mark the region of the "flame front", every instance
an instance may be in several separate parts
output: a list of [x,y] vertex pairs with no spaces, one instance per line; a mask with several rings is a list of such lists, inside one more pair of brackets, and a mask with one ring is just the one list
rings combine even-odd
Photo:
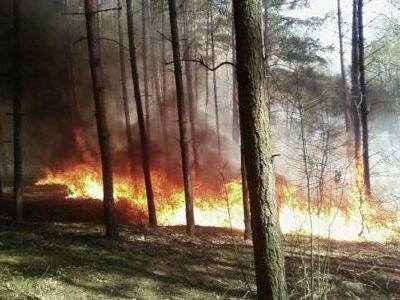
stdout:
[[[317,236],[339,240],[355,241],[364,240],[369,241],[384,242],[397,239],[400,231],[399,213],[382,207],[372,201],[362,201],[356,187],[346,199],[337,198],[330,193],[330,198],[310,203],[302,196],[298,188],[283,179],[277,181],[277,195],[279,207],[281,228],[284,233],[295,234],[308,234],[312,233]],[[198,183],[194,188],[195,200],[195,216],[196,224],[204,226],[229,227],[240,229],[244,229],[243,215],[242,192],[241,182],[237,180],[222,185],[219,190]],[[63,171],[46,171],[46,175],[35,184],[40,185],[62,185],[68,187],[68,198],[103,199],[101,174],[100,170],[84,164],[80,164]],[[185,217],[184,194],[182,188],[174,186],[162,172],[152,172],[158,217],[160,225],[185,225]],[[133,181],[127,177],[115,176],[114,183],[114,196],[116,201],[127,200],[137,209],[146,210],[146,195],[144,185],[139,177]]]

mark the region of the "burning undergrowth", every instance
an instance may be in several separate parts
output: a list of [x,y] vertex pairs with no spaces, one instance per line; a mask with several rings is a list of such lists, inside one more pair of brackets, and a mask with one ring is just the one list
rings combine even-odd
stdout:
[[[301,190],[293,184],[279,176],[276,182],[281,225],[283,233],[300,234],[313,234],[321,237],[352,241],[357,240],[364,240],[382,242],[390,241],[398,237],[399,233],[398,213],[392,210],[386,209],[370,200],[360,204],[360,199],[355,192],[346,198],[334,196],[334,187],[324,201],[308,203]],[[235,178],[225,182],[221,176],[219,181],[213,184],[201,182],[198,177],[194,186],[195,202],[195,220],[198,225],[222,227],[232,227],[236,229],[243,229],[242,192],[241,182]],[[66,187],[65,199],[72,205],[76,200],[76,205],[83,207],[85,203],[94,208],[95,214],[102,215],[101,204],[102,194],[101,173],[99,167],[82,164],[78,164],[64,170],[54,171],[47,170],[45,176],[37,181],[37,185],[44,186],[56,185]],[[129,176],[116,173],[114,182],[117,216],[119,222],[143,224],[147,222],[145,188],[140,174],[132,180]],[[162,170],[152,172],[157,211],[160,225],[181,225],[185,224],[184,194],[181,186],[175,180]]]

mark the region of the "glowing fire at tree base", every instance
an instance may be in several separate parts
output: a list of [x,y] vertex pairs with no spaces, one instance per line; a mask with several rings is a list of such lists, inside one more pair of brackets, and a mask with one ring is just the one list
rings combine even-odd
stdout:
[[[398,238],[400,231],[400,216],[397,212],[385,209],[369,201],[360,204],[359,197],[355,191],[346,199],[326,199],[322,202],[313,203],[308,207],[306,199],[299,194],[298,188],[283,180],[277,180],[277,193],[279,205],[281,227],[284,234],[309,234],[338,240],[387,242]],[[222,186],[219,192],[200,184],[195,186],[195,216],[196,224],[202,226],[231,227],[235,229],[244,229],[243,214],[241,181],[235,180]],[[47,170],[45,176],[37,181],[36,185],[62,185],[67,187],[69,193],[68,198],[91,199],[102,199],[103,195],[100,172],[92,167],[82,164],[64,171],[53,171]],[[154,189],[158,215],[160,225],[185,225],[184,195],[182,190],[169,182],[164,174],[159,172],[153,172]],[[116,201],[126,199],[145,212],[146,208],[145,189],[140,177],[133,182],[129,178],[116,176],[114,184],[114,193]]]

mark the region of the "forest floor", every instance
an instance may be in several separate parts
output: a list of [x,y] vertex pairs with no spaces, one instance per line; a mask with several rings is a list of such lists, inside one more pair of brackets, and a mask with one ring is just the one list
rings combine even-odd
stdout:
[[[251,242],[243,241],[239,232],[221,228],[197,227],[196,236],[187,236],[184,232],[184,227],[165,227],[154,230],[138,225],[122,225],[119,241],[108,241],[103,237],[104,231],[102,226],[93,223],[59,222],[52,221],[47,223],[32,221],[18,226],[11,223],[4,216],[0,218],[0,299],[226,299],[253,298],[255,291],[255,281]],[[314,288],[317,294],[332,299],[400,299],[400,246],[394,244],[356,243],[316,240],[314,252]],[[308,267],[310,259],[308,238],[296,236],[285,236],[286,269],[289,291],[292,299],[299,299],[309,293],[310,280]],[[0,209],[5,212],[4,207],[0,205]]]

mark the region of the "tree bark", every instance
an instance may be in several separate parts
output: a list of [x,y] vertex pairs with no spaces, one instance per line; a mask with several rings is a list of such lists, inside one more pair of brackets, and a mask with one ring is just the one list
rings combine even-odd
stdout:
[[132,0],[127,0],[126,4],[127,6],[127,18],[128,34],[131,69],[135,98],[141,144],[142,163],[144,175],[146,190],[149,219],[149,224],[153,227],[157,227],[157,220],[151,176],[150,171],[150,156],[148,146],[147,128],[146,127],[143,112],[137,66],[133,22],[133,15]]
[[[214,102],[215,118],[215,122],[217,138],[217,143],[218,155],[220,158],[221,154],[220,129],[219,114],[218,95],[217,80],[215,66],[216,68],[215,45],[214,24],[213,13],[211,8],[210,6],[211,11],[210,12],[210,26],[211,32],[210,30],[211,38],[211,56],[213,71],[213,84]],[[211,2],[212,4],[212,0],[210,0]]]
[[[166,143],[165,147],[166,167],[168,173],[171,169],[171,165],[169,148],[168,133],[168,129],[167,131],[168,126],[167,105],[167,79],[166,62],[167,64],[166,53],[165,39],[166,38],[162,37],[161,44],[162,68],[162,112],[161,114],[162,122],[166,127],[166,135],[165,139]],[[162,1],[161,6],[161,30],[163,35],[167,34],[166,33],[165,25],[166,25],[164,9],[164,1]]]
[[[166,169],[169,165],[168,137],[166,119],[164,115],[164,103],[162,97],[162,88],[160,83],[159,60],[156,54],[156,51],[154,46],[154,42],[150,42],[149,44],[151,60],[153,83],[153,90],[155,91],[158,109],[160,117],[161,131],[161,135],[163,146],[165,151],[166,163]],[[155,24],[152,20],[153,20],[155,13],[154,8],[152,5],[148,11],[148,16],[150,32],[150,38],[154,39],[157,32]]]
[[147,14],[148,5],[147,0],[142,0],[142,50],[143,72],[144,91],[145,103],[145,126],[149,137],[150,135],[150,109],[149,96],[148,79],[147,62],[148,64],[147,53],[147,43],[148,39],[147,28],[147,18],[148,12]]
[[[132,183],[134,183],[135,173],[134,164],[134,144],[131,127],[130,111],[129,106],[128,93],[127,86],[126,71],[125,52],[123,44],[124,44],[123,23],[123,12],[121,8],[118,12],[118,26],[119,48],[119,61],[120,65],[121,87],[123,104],[125,120],[125,124],[126,128],[125,130],[127,142],[127,156],[131,178]],[[122,7],[121,0],[118,0],[118,7]]]
[[[239,111],[239,107],[237,89],[237,82],[236,69],[232,67],[232,135],[233,141],[235,141],[238,145],[240,142],[240,132]],[[234,22],[232,22],[232,59],[233,63],[236,63],[236,46],[235,37]]]
[[272,102],[271,91],[271,82],[270,65],[269,60],[271,53],[271,49],[270,45],[272,41],[270,40],[270,36],[269,15],[269,11],[268,0],[263,0],[261,6],[262,4],[262,9],[264,9],[263,18],[263,41],[264,57],[264,61],[266,69],[267,74],[266,81],[266,90],[268,101],[268,111],[270,114],[270,107]]
[[337,16],[338,26],[339,48],[340,61],[341,73],[341,89],[342,103],[344,111],[345,123],[346,128],[346,132],[349,132],[351,127],[351,115],[349,114],[350,110],[349,107],[348,94],[347,92],[348,90],[346,74],[344,57],[343,34],[342,17],[341,4],[341,0],[337,0]]
[[195,102],[193,90],[192,67],[191,62],[188,60],[192,59],[192,48],[190,40],[190,21],[188,15],[187,10],[192,7],[192,1],[186,1],[184,5],[184,14],[183,18],[184,26],[184,50],[185,48],[184,54],[186,82],[186,86],[189,104],[189,111],[191,134],[191,142],[193,153],[194,166],[195,174],[198,174],[199,169],[198,158],[197,146],[196,133],[196,129],[195,118],[196,120],[195,111]]
[[364,36],[363,13],[363,0],[358,0],[358,31],[359,37],[358,41],[359,53],[360,83],[360,89],[361,111],[362,134],[363,154],[363,170],[365,189],[366,194],[369,198],[371,195],[370,169],[369,158],[369,140],[368,117],[368,111],[367,94],[366,87],[365,64],[365,53]]
[[[233,83],[232,92],[232,103],[233,107],[232,112],[233,118],[232,122],[233,132],[233,139],[236,143],[240,144],[241,166],[242,192],[245,230],[244,228],[244,240],[247,240],[251,238],[251,218],[250,209],[249,194],[246,175],[246,170],[244,157],[243,146],[240,141],[240,126],[239,109],[237,85],[237,81],[236,68],[232,68],[232,79]],[[234,22],[232,22],[232,59],[233,63],[237,64],[236,53],[236,46],[235,35]]]
[[287,299],[285,278],[284,257],[281,242],[281,237],[275,191],[275,179],[273,167],[273,161],[270,138],[269,122],[265,86],[265,77],[266,73],[263,55],[262,30],[262,14],[260,10],[260,0],[237,0],[233,2],[234,8],[234,17],[236,33],[237,57],[237,71],[239,94],[239,108],[241,128],[241,138],[243,147],[249,192],[251,212],[251,220],[256,272],[256,279],[259,299]]
[[109,135],[105,108],[104,85],[102,70],[98,29],[96,23],[96,4],[94,0],[85,0],[85,9],[87,36],[87,41],[89,53],[89,58],[93,88],[97,126],[100,149],[102,167],[103,185],[104,198],[103,201],[105,218],[106,234],[108,238],[114,239],[118,236],[115,217],[113,191],[113,179],[112,158],[110,148]]
[[[207,20],[206,25],[206,42],[205,49],[206,47],[205,61],[208,66],[209,58],[209,46],[210,40],[209,42],[210,30],[210,0],[207,0],[206,9],[207,9],[206,16]],[[210,94],[209,87],[209,73],[207,69],[205,68],[206,93],[206,97],[205,102],[206,111],[205,118],[206,116],[205,122],[207,126],[208,124],[208,115],[209,95]]]
[[[197,62],[194,66],[194,72],[195,96],[195,113],[196,117],[197,117],[199,94],[199,82],[198,75],[199,77],[198,71],[199,70]],[[197,19],[196,6],[196,2],[194,2],[193,7],[193,9],[195,12],[193,23],[193,35],[194,41],[193,45],[194,49],[194,56],[197,57],[198,51],[197,32]]]
[[352,68],[351,72],[352,80],[352,105],[351,103],[352,111],[353,126],[354,136],[354,148],[355,154],[354,154],[356,166],[358,168],[362,166],[361,157],[361,131],[359,109],[360,97],[359,64],[358,34],[358,0],[353,0],[353,10],[352,33]]
[[190,157],[189,153],[190,149],[190,122],[188,117],[187,106],[184,95],[181,60],[179,40],[179,35],[177,21],[177,13],[175,0],[168,0],[169,6],[169,11],[171,27],[171,34],[173,55],[175,79],[177,98],[178,119],[179,124],[180,142],[182,161],[182,166],[184,186],[185,194],[186,216],[187,225],[186,230],[188,234],[194,234],[195,227],[194,216],[192,184],[190,170]]
[[341,3],[340,0],[337,0],[337,17],[339,37],[339,48],[340,64],[341,86],[341,97],[344,117],[345,129],[345,145],[348,158],[351,163],[353,159],[351,147],[352,134],[351,130],[352,126],[351,100],[349,98],[349,91],[347,83],[346,72],[344,57],[343,34],[343,24]]
[[15,209],[15,221],[19,223],[23,222],[23,211],[22,202],[23,193],[22,189],[23,183],[23,166],[22,143],[21,139],[22,129],[22,115],[21,111],[22,105],[22,98],[21,91],[22,87],[21,82],[21,48],[20,25],[20,0],[14,0],[13,5],[14,38],[13,53],[13,66],[14,88],[13,111],[13,123],[14,163],[14,190],[13,194]]
[[[67,27],[65,42],[65,49],[67,57],[68,65],[68,71],[69,87],[70,99],[73,106],[73,110],[74,126],[79,126],[80,121],[79,114],[79,105],[78,98],[77,93],[78,95],[76,80],[76,70],[75,65],[73,59],[73,53],[71,35],[71,23],[69,17],[67,23]],[[65,0],[64,4],[67,9],[70,9],[69,0]]]

